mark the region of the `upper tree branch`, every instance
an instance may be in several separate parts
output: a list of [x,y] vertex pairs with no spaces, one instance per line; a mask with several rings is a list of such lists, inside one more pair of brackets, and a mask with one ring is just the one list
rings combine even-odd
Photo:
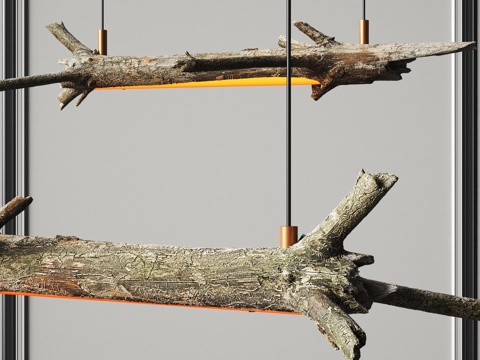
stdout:
[[79,53],[94,54],[96,53],[83,44],[67,30],[63,23],[51,23],[46,26],[47,28],[55,37],[61,43],[75,55]]
[[[93,89],[104,88],[127,88],[133,86],[151,86],[220,80],[286,76],[286,54],[284,49],[276,49],[260,50],[254,49],[223,53],[189,54],[153,57],[113,56],[102,56],[86,47],[79,41],[61,24],[49,24],[48,28],[60,42],[73,52],[73,58],[62,62],[67,67],[67,71],[60,73],[57,78],[52,74],[37,78],[33,77],[14,82],[7,80],[0,81],[0,91],[47,84],[54,82],[61,82],[63,87],[75,90],[61,95],[61,104],[62,108],[75,97],[82,94],[83,98]],[[380,80],[401,80],[401,74],[411,71],[407,68],[407,63],[421,57],[458,52],[473,47],[474,43],[442,43],[367,45],[345,44],[336,41],[303,22],[297,22],[296,26],[314,41],[316,45],[309,45],[299,42],[293,42],[292,57],[292,76],[311,79],[319,83],[312,86],[312,97],[316,100],[337,86],[353,84],[367,84]]]
[[317,30],[306,22],[295,22],[294,25],[302,32],[314,41],[317,46],[324,47],[329,47],[342,44],[336,41],[334,37],[329,37],[321,32]]
[[343,241],[348,235],[370,212],[387,193],[393,186],[397,182],[398,178],[394,175],[382,173],[373,175],[366,173],[362,170],[359,175],[355,185],[350,192],[333,211],[329,214],[327,218],[310,233],[303,238],[295,247],[313,249],[324,252],[332,251],[337,252],[343,248]]

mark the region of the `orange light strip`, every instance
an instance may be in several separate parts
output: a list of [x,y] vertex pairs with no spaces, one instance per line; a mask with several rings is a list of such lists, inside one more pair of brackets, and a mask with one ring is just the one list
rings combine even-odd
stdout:
[[46,294],[35,294],[29,293],[15,292],[1,291],[0,295],[26,296],[30,297],[53,298],[60,299],[77,300],[81,300],[101,302],[125,303],[134,304],[150,305],[163,306],[168,306],[190,308],[200,309],[221,310],[235,311],[248,312],[259,312],[273,314],[296,315],[303,315],[296,312],[292,312],[269,310],[263,310],[243,308],[224,308],[208,306],[189,306],[185,305],[165,304],[161,304],[146,302],[139,302],[124,300],[99,299],[95,298],[88,298],[68,296],[61,296]]
[[[194,82],[192,82],[161,85],[147,85],[135,86],[107,87],[97,88],[94,90],[120,90],[143,89],[168,88],[190,88],[213,87],[231,87],[254,86],[286,86],[286,78],[282,77],[266,77],[262,78],[236,79],[219,80]],[[306,78],[292,78],[292,85],[316,85],[320,84],[318,81]]]

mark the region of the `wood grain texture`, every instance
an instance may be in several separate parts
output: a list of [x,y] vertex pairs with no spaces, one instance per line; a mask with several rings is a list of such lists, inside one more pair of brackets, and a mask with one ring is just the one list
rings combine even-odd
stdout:
[[[290,248],[228,249],[193,248],[150,245],[137,245],[83,240],[68,236],[59,236],[52,238],[0,235],[0,292],[35,294],[177,305],[305,313],[318,323],[321,330],[334,345],[342,350],[348,359],[357,359],[364,340],[352,340],[363,336],[361,329],[350,334],[352,341],[345,342],[339,334],[345,332],[351,321],[347,314],[354,313],[366,313],[372,304],[370,297],[359,280],[358,267],[373,263],[372,256],[352,253],[343,250],[343,242],[338,236],[346,236],[376,204],[380,198],[392,187],[397,178],[387,174],[370,175],[362,171],[352,190],[327,219],[301,241]],[[336,304],[337,312],[323,321],[323,316],[332,304]],[[331,229],[348,229],[339,233]]]
[[368,174],[362,170],[350,192],[319,226],[288,249],[272,248],[218,249],[124,244],[101,241],[89,241],[70,236],[58,236],[54,238],[0,235],[0,292],[9,293],[71,297],[76,298],[219,308],[302,313],[312,319],[335,348],[340,349],[347,360],[360,359],[360,348],[365,345],[366,335],[360,327],[348,314],[367,313],[373,302],[381,303],[451,316],[480,319],[480,301],[378,282],[360,277],[359,267],[373,263],[373,256],[348,252],[342,245],[348,235],[388,192],[397,181],[397,177],[390,174]]
[[[46,27],[56,38],[72,52],[73,58],[60,61],[67,68],[60,73],[30,76],[23,78],[0,80],[0,90],[8,90],[50,84],[60,82],[66,90],[59,97],[60,105],[62,109],[80,95],[79,105],[93,89],[139,86],[150,86],[233,79],[242,79],[286,76],[286,54],[284,37],[279,40],[280,49],[248,49],[234,52],[172,55],[168,56],[103,56],[85,46],[68,31],[63,24],[51,23]],[[475,47],[473,43],[442,43],[366,45],[346,44],[334,40],[304,22],[295,22],[296,26],[315,42],[315,46],[295,41],[292,47],[292,77],[308,78],[320,83],[312,86],[312,98],[317,100],[329,91],[340,85],[367,84],[381,80],[395,81],[402,79],[401,75],[410,71],[406,65],[420,57],[449,54]]]

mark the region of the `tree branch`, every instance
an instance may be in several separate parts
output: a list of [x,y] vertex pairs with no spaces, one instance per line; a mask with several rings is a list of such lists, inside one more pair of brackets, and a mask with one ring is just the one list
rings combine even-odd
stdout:
[[366,279],[362,279],[363,284],[374,302],[415,310],[455,317],[472,319],[480,321],[480,301],[476,299],[458,297],[456,296],[417,289]]
[[61,23],[50,23],[45,27],[54,35],[56,39],[74,54],[82,53],[89,54],[99,54],[93,51],[83,44],[67,30],[62,21]]
[[52,238],[0,235],[0,292],[28,295],[42,295],[191,306],[197,306],[256,311],[299,312],[311,318],[335,348],[340,349],[348,360],[360,359],[360,349],[365,343],[365,333],[349,315],[353,313],[367,313],[371,306],[375,302],[452,316],[480,319],[480,300],[460,298],[363,279],[359,275],[359,267],[373,263],[373,256],[346,252],[343,247],[344,239],[376,205],[396,182],[398,177],[388,174],[368,174],[362,170],[352,190],[320,225],[291,248],[225,249],[195,248],[124,244],[96,241],[87,241],[72,237],[59,236]]
[[[265,50],[251,49],[228,53],[187,54],[153,57],[116,56],[102,56],[86,47],[79,41],[61,24],[49,24],[47,27],[57,39],[73,53],[72,59],[60,61],[66,66],[67,70],[56,75],[50,74],[15,80],[0,80],[0,91],[60,82],[64,88],[75,89],[59,96],[70,101],[61,101],[62,108],[76,96],[83,94],[82,100],[92,89],[105,88],[126,88],[134,86],[144,87],[195,82],[286,76],[285,49],[269,49]],[[303,22],[299,22],[295,25],[317,44],[311,45],[293,41],[292,58],[292,76],[317,81],[318,85],[312,85],[312,97],[316,100],[338,85],[367,84],[380,80],[396,81],[401,79],[401,74],[411,71],[405,65],[419,57],[448,54],[472,48],[475,43],[445,43],[366,45],[344,44],[336,41]],[[284,47],[284,41],[281,37],[280,44]]]
[[57,83],[82,81],[82,75],[75,71],[68,70],[62,72],[30,76],[0,80],[0,91],[14,90],[19,89],[47,85]]
[[[364,343],[364,334],[347,313],[366,313],[372,303],[358,276],[358,267],[373,263],[372,256],[346,252],[341,247],[333,246],[323,251],[311,251],[312,246],[304,246],[316,240],[306,238],[291,248],[251,249],[206,249],[124,244],[86,241],[71,237],[58,236],[53,239],[49,238],[16,236],[0,236],[0,291],[6,293],[35,294],[180,305],[287,312],[301,312],[314,319],[320,329],[335,346],[341,349],[349,359],[358,359],[359,349]],[[362,172],[353,190],[347,198],[351,200],[348,205],[353,214],[373,208],[380,198],[379,192],[386,192],[397,177],[383,174],[371,175]],[[340,215],[325,222],[330,226],[352,229],[360,221],[356,216],[354,224],[348,217]],[[337,213],[346,207],[344,199],[337,209]],[[342,242],[337,238],[331,237],[332,242]]]
[[336,252],[343,250],[343,241],[349,234],[370,212],[387,193],[399,179],[394,175],[383,173],[373,175],[366,173],[362,170],[359,174],[355,185],[351,191],[320,225],[319,225],[300,242],[293,246],[301,248],[314,249],[323,253]]
[[335,41],[335,37],[329,37],[316,29],[307,23],[299,21],[300,22],[294,22],[294,25],[302,32],[314,41],[317,46],[329,48],[336,45],[340,45],[342,43]]
[[345,312],[341,307],[322,293],[313,289],[304,288],[291,294],[295,307],[303,314],[307,316],[315,322],[319,330],[329,341],[333,347],[342,351],[346,359],[353,360],[360,359],[360,349],[366,344],[366,336],[364,332],[356,322],[349,316]]
[[17,196],[1,208],[0,209],[0,228],[1,228],[10,221],[22,212],[32,203],[33,199],[30,197],[25,197],[27,198]]

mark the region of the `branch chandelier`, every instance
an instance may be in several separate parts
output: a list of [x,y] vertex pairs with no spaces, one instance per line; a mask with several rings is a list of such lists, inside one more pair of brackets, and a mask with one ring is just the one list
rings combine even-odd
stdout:
[[[101,0],[102,10],[98,51],[90,49],[73,36],[62,23],[49,23],[46,28],[74,55],[71,59],[61,60],[66,69],[60,72],[0,80],[0,92],[59,83],[63,89],[58,98],[61,110],[79,96],[77,106],[94,90],[102,88],[114,89],[264,85],[286,85],[286,225],[281,227],[281,247],[227,249],[195,248],[88,241],[72,237],[59,236],[50,238],[1,235],[0,270],[0,293],[20,295],[73,298],[86,300],[113,301],[263,312],[300,313],[312,319],[334,347],[340,349],[348,360],[358,360],[367,335],[349,314],[367,313],[374,302],[444,315],[480,320],[480,300],[454,296],[380,282],[359,276],[358,268],[375,262],[372,256],[346,251],[343,245],[344,240],[395,184],[398,178],[389,173],[369,174],[361,171],[352,190],[320,225],[297,242],[297,227],[291,224],[291,85],[313,83],[311,98],[317,100],[336,86],[402,80],[401,75],[410,71],[407,64],[421,57],[450,54],[475,48],[474,42],[369,45],[369,31],[364,0],[359,39],[361,44],[346,44],[324,34],[305,22],[295,22],[295,26],[313,41],[315,45],[291,41],[291,0],[286,0],[286,38],[281,37],[279,45],[286,49],[244,50],[226,53],[188,54],[152,57],[107,56],[107,33],[105,29],[104,0]],[[18,200],[0,210],[0,228],[6,213],[14,214],[22,201],[30,203],[31,199]],[[223,79],[253,77],[257,80],[227,80]]]

